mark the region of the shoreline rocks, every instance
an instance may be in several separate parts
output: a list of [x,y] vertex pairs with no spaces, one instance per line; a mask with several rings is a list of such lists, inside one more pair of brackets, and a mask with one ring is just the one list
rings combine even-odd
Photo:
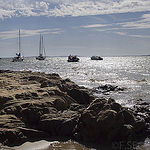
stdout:
[[[89,89],[82,87],[80,87],[68,79],[63,79],[57,74],[47,74],[38,72],[24,71],[8,71],[0,70],[0,83],[6,82],[4,87],[1,83],[0,94],[0,143],[10,146],[14,145],[18,145],[24,142],[32,140],[37,140],[55,138],[63,138],[72,139],[81,142],[95,143],[98,144],[106,143],[110,144],[116,141],[128,141],[137,140],[148,137],[150,132],[150,122],[149,103],[140,103],[136,105],[134,110],[123,107],[112,99],[99,98],[93,95]],[[139,113],[146,112],[146,116]]]

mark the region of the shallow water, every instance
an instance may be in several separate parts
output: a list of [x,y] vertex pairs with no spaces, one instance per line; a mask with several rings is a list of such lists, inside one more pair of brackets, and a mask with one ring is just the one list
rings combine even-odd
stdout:
[[6,150],[96,150],[93,148],[87,148],[87,147],[76,142],[70,141],[71,140],[64,142],[54,141],[50,142],[43,140],[35,142],[27,142],[19,146],[11,147],[3,147],[5,146],[0,147],[1,149],[2,150],[2,149],[4,150],[8,149]]
[[11,147],[4,146],[0,146],[0,149],[3,150],[150,150],[150,139],[146,139],[144,143],[139,143],[139,145],[138,147],[136,142],[130,142],[130,140],[126,146],[123,142],[117,143],[112,144],[112,146],[107,147],[102,146],[97,148],[94,148],[80,144],[76,142],[70,140],[65,142],[53,141],[47,141],[43,140],[35,142],[27,142],[19,146]]

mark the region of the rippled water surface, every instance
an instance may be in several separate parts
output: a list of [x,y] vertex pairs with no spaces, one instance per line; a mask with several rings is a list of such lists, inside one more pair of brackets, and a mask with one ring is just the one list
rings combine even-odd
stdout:
[[[11,62],[11,58],[5,59],[0,59],[0,69],[19,70],[27,70],[38,71],[48,73],[57,73],[63,78],[69,78],[80,86],[84,86],[90,88],[96,87],[100,85],[110,84],[113,85],[125,88],[125,90],[120,92],[113,92],[108,95],[104,95],[100,94],[98,96],[112,97],[113,98],[123,105],[132,107],[136,102],[136,100],[141,99],[148,101],[150,100],[150,56],[141,56],[136,57],[106,57],[101,61],[96,61],[92,60],[88,57],[80,57],[80,61],[71,63],[67,62],[67,57],[49,57],[43,61],[39,61],[34,58],[27,58],[22,62]],[[89,149],[81,145],[73,142],[65,143],[61,143],[59,142],[55,145],[50,146],[57,146],[48,148],[51,149],[56,149],[66,147],[63,149],[82,149],[84,150]],[[143,146],[136,148],[139,150],[150,150],[150,143],[146,141],[146,142]],[[36,149],[39,150],[39,146],[36,145]],[[30,144],[25,145],[30,147]],[[29,148],[25,148],[26,150]]]
[[[34,58],[27,58],[22,62],[11,62],[11,59],[0,59],[0,69],[19,70],[28,70],[44,72],[49,73],[54,73],[52,72],[58,73],[61,77],[65,78],[69,78],[79,85],[84,86],[90,88],[96,87],[102,84],[102,85],[109,84],[114,85],[125,88],[125,90],[121,92],[113,92],[108,94],[107,97],[109,96],[114,98],[123,105],[130,106],[134,104],[137,99],[141,99],[149,101],[150,97],[150,56],[139,56],[133,57],[104,57],[104,60],[100,61],[90,60],[90,57],[80,57],[80,62],[75,62],[71,63],[67,62],[67,57],[50,57],[43,61],[39,61]],[[105,96],[107,95],[99,95],[97,96]]]

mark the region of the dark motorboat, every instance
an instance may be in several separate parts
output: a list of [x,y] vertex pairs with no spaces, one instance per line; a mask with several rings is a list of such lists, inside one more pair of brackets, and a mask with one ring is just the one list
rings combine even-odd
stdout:
[[40,35],[39,49],[39,56],[36,57],[37,60],[45,60],[46,56],[45,49],[43,42],[43,36]]
[[23,55],[22,57],[21,48],[21,42],[20,33],[20,29],[19,32],[19,46],[18,53],[16,53],[17,56],[13,58],[12,62],[22,62],[24,59]]
[[99,56],[93,56],[92,55],[91,60],[103,60],[103,58]]
[[68,55],[68,62],[78,62],[79,60],[80,59],[76,56],[74,56],[70,55],[69,57]]

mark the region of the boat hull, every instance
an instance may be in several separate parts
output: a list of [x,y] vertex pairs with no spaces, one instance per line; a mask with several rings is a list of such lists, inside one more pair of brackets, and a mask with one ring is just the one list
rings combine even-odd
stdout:
[[71,62],[78,62],[79,60],[80,59],[76,56],[70,56],[72,55],[68,56],[68,60],[66,61]]
[[66,61],[71,62],[79,62],[79,59],[73,60],[69,60],[69,59]]
[[103,60],[103,58],[99,56],[93,56],[92,55],[91,60]]
[[22,62],[24,59],[25,58],[19,57],[14,57],[12,61],[13,62]]
[[46,57],[41,56],[43,57],[39,56],[35,58],[38,60],[45,60]]

